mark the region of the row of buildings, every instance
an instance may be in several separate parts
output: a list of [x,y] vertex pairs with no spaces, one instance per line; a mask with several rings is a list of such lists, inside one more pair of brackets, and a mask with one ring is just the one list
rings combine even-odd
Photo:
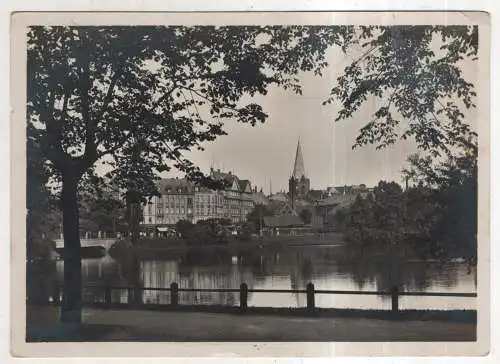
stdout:
[[242,179],[230,172],[226,173],[217,170],[211,169],[210,175],[212,179],[226,182],[226,188],[219,190],[214,190],[201,186],[196,185],[183,178],[172,178],[159,180],[158,188],[161,196],[154,197],[143,209],[142,225],[160,228],[173,225],[181,220],[187,220],[195,223],[200,220],[204,220],[216,218],[228,219],[233,223],[241,223],[245,221],[247,216],[252,210],[255,204],[254,199],[261,195],[251,185],[250,180]]
[[[310,180],[306,175],[300,139],[297,146],[293,170],[289,182],[289,190],[276,193],[267,196],[253,188],[249,180],[243,179],[232,173],[211,169],[210,176],[213,180],[225,182],[226,188],[218,190],[214,190],[190,183],[187,179],[177,178],[162,179],[158,186],[160,196],[154,198],[144,206],[142,219],[143,229],[147,230],[152,228],[158,231],[167,231],[180,220],[187,220],[195,223],[201,220],[214,219],[229,219],[234,225],[245,222],[249,213],[253,210],[255,205],[264,205],[273,215],[263,218],[263,223],[267,230],[278,232],[279,230],[321,228],[332,219],[337,209],[345,207],[354,201],[356,196],[366,194],[371,190],[364,185],[331,187],[324,190],[314,190],[310,188]],[[302,218],[304,209],[309,211],[310,221],[304,222]]]

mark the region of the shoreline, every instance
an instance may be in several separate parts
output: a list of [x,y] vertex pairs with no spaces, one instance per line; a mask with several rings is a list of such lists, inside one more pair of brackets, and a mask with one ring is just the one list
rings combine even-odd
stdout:
[[[133,246],[129,245],[130,249],[138,253],[158,253],[175,252],[179,253],[192,252],[203,252],[207,250],[218,252],[232,253],[236,255],[239,251],[272,250],[277,250],[285,248],[331,247],[332,248],[345,246],[345,242],[342,234],[338,233],[321,236],[311,236],[275,237],[262,239],[255,239],[246,241],[236,240],[231,240],[226,243],[213,244],[203,244],[191,245],[183,240],[149,239],[139,240],[137,246]],[[118,241],[113,245],[117,247],[120,241]]]

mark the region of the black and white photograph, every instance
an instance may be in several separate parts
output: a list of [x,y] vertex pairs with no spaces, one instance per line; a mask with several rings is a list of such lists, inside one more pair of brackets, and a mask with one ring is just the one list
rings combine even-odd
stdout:
[[66,13],[47,19],[14,14],[13,25],[19,37],[12,54],[19,57],[18,104],[23,108],[13,115],[20,124],[19,150],[26,157],[17,164],[26,180],[14,181],[25,204],[17,223],[25,239],[13,242],[23,295],[16,298],[22,308],[24,344],[43,343],[169,342],[308,343],[450,343],[467,348],[479,342],[479,320],[488,323],[489,260],[483,259],[489,250],[488,160],[488,84],[489,20],[487,14],[473,13],[450,22],[453,13],[365,15],[324,13],[199,14],[198,18],[176,13],[147,20],[147,14],[127,15],[127,22],[105,21],[90,12],[81,22],[78,14]]

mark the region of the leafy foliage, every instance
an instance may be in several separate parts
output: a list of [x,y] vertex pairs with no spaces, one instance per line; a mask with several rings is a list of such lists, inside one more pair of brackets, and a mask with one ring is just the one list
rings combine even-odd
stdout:
[[262,227],[264,217],[273,216],[273,212],[266,206],[262,204],[256,204],[252,210],[247,216],[247,221],[253,223],[255,228],[255,232],[259,232]]
[[40,154],[36,140],[28,137],[27,142],[27,180],[26,191],[27,203],[26,207],[27,213],[26,217],[27,235],[27,254],[29,258],[34,257],[40,257],[49,258],[54,247],[51,241],[58,235],[61,218],[58,209],[57,201],[51,191],[47,186],[50,175],[50,171]]
[[176,227],[177,231],[180,233],[182,238],[186,240],[187,244],[195,246],[223,243],[227,243],[227,234],[226,229],[230,224],[230,220],[226,219],[219,219],[211,218],[213,219],[200,220],[195,224],[191,223],[190,221],[184,220],[177,222]]
[[304,223],[306,224],[310,224],[312,220],[312,215],[311,211],[307,209],[303,209],[302,211],[301,209],[299,216]]
[[158,172],[168,171],[173,166],[187,173],[190,178],[200,182],[208,182],[195,165],[183,157],[182,153],[193,148],[203,149],[203,143],[224,134],[224,121],[229,119],[253,125],[265,121],[267,115],[258,104],[243,102],[243,95],[265,94],[269,85],[276,85],[302,92],[296,74],[300,71],[311,71],[319,74],[326,67],[325,50],[332,44],[344,45],[350,38],[351,30],[346,27],[83,27],[49,27],[35,26],[28,30],[28,110],[33,136],[39,143],[41,153],[58,172],[73,169],[80,175],[92,172],[91,168],[98,160],[113,167],[110,177],[127,189],[132,179],[142,191],[150,195],[155,189],[153,182]]
[[475,264],[477,260],[477,234],[478,214],[477,155],[469,152],[456,157],[450,158],[443,162],[437,164],[432,162],[429,157],[421,157],[414,155],[410,157],[410,168],[404,171],[407,177],[420,185],[432,186],[435,193],[433,200],[439,207],[439,214],[431,221],[434,223],[430,238],[431,243],[420,248],[426,250],[425,254],[436,256],[457,256],[464,257],[471,264]]
[[257,228],[256,224],[252,221],[246,221],[242,226],[239,238],[244,241],[248,241],[252,239],[252,234],[256,234]]
[[476,149],[477,136],[465,119],[464,110],[475,107],[476,94],[473,84],[464,78],[461,66],[464,61],[473,61],[477,59],[478,45],[478,26],[361,26],[358,32],[360,45],[365,50],[362,55],[347,66],[324,104],[340,101],[342,106],[336,120],[351,118],[369,98],[377,100],[380,106],[361,129],[353,147],[374,144],[380,149],[394,143],[399,139],[414,138],[420,150],[428,151],[434,156],[453,154],[455,149],[462,150]]
[[346,228],[347,237],[363,245],[370,244],[387,248],[393,245],[411,245],[422,257],[436,257],[444,259],[457,256],[464,257],[471,263],[475,263],[477,251],[477,134],[467,121],[466,110],[474,108],[477,95],[473,84],[464,78],[463,65],[477,60],[479,31],[477,26],[361,26],[357,31],[359,43],[365,51],[346,68],[324,104],[341,101],[341,107],[336,120],[350,119],[368,99],[375,100],[380,106],[361,129],[352,148],[372,144],[381,149],[401,139],[414,138],[421,153],[410,157],[410,168],[403,174],[416,185],[404,192],[394,185],[381,183],[365,201],[359,197],[350,208],[337,214],[338,219]]
[[176,224],[175,226],[176,230],[180,235],[181,238],[187,237],[188,236],[190,231],[193,229],[194,225],[191,221],[187,220],[179,220]]
[[[424,185],[421,179],[419,184],[404,191],[395,183],[381,182],[365,200],[359,196],[351,206],[337,216],[345,229],[346,237],[350,242],[362,247],[373,247],[382,251],[390,251],[394,248],[411,248],[419,257],[445,260],[464,257],[469,264],[475,264],[477,259],[477,179],[474,164],[470,165],[473,169],[457,174],[458,166],[454,165],[454,169],[448,161],[442,169],[440,174],[433,169],[430,177],[444,183],[437,186]],[[416,174],[421,174],[423,170],[412,170]]]
[[346,237],[349,241],[374,246],[388,246],[401,243],[403,236],[403,231],[400,229],[402,225],[404,206],[402,196],[403,192],[400,186],[393,182],[387,182],[381,181],[374,189],[373,194],[369,194],[367,198],[363,198],[359,194],[354,202],[344,214],[348,216],[343,220],[346,227]]
[[86,232],[86,231],[95,233],[99,232],[108,233],[125,233],[128,229],[128,225],[126,219],[126,211],[123,201],[108,197],[109,198],[87,200],[82,209],[80,216],[80,228],[82,232]]

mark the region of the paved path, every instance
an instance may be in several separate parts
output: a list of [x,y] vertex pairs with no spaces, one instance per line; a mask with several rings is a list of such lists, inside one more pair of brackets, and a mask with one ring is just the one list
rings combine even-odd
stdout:
[[[360,318],[320,318],[290,317],[267,315],[239,315],[215,313],[169,312],[84,309],[84,323],[93,328],[91,337],[84,340],[101,341],[471,341],[475,340],[475,324],[428,321],[394,321]],[[100,333],[98,327],[104,328]]]

